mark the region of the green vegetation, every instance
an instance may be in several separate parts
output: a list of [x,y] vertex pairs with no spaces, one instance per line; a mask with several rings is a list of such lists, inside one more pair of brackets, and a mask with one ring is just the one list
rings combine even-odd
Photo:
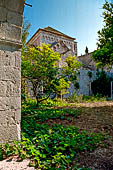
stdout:
[[98,31],[98,44],[97,42],[98,47],[96,51],[94,52],[93,57],[96,62],[97,62],[97,66],[99,67],[99,66],[103,67],[104,66],[109,66],[113,65],[113,3],[106,2],[103,6],[103,10],[104,10],[103,14],[104,20],[104,26],[102,30],[100,31]]
[[77,96],[78,95],[74,94],[66,100],[70,103],[75,103],[73,104],[79,103],[92,102],[98,102],[107,101],[107,97],[101,97],[103,96],[98,93],[96,93],[95,97],[94,95],[90,96],[81,95]]
[[85,54],[88,54],[89,51],[87,46],[86,45]]
[[3,160],[3,155],[2,150],[2,146],[0,146],[0,161]]
[[[34,95],[36,97],[37,101],[37,105],[44,99],[42,99],[43,91],[46,95],[45,99],[49,97],[52,92],[54,93],[56,90],[56,86],[54,85],[59,85],[59,80],[57,76],[58,72],[57,62],[60,60],[60,56],[59,53],[55,52],[54,51],[50,49],[48,45],[43,44],[42,47],[28,47],[26,52],[25,55],[22,56],[22,75],[25,79],[26,78],[32,82]],[[38,91],[37,89],[38,87]]]
[[[102,95],[100,94],[95,95],[97,96],[92,95],[92,96],[81,95],[77,96],[76,93],[72,95],[72,96],[62,100],[60,99],[48,99],[45,101],[43,101],[40,103],[38,108],[41,109],[41,108],[43,109],[55,107],[60,107],[77,106],[75,105],[81,103],[94,102],[100,102],[107,101],[108,99],[108,97],[102,97]],[[28,98],[25,103],[24,101],[22,105],[23,109],[27,109],[29,108],[31,112],[31,109],[35,109],[37,108],[36,105],[36,101],[37,100],[33,99]]]
[[65,63],[62,67],[62,69],[58,67],[58,62],[60,61],[60,57],[61,57],[59,53],[52,50],[49,45],[43,44],[41,45],[43,46],[32,47],[28,47],[26,51],[22,57],[22,77],[31,81],[33,86],[33,91],[34,95],[36,98],[37,102],[37,106],[38,106],[40,102],[49,98],[51,94],[56,95],[62,95],[68,93],[67,89],[70,87],[70,82],[73,82],[74,86],[77,87],[78,87],[77,79],[77,75],[79,71],[81,65],[80,62],[78,62],[75,56],[69,56],[65,59]]
[[[56,94],[61,97],[63,94],[67,93],[67,89],[68,89],[71,81],[73,83],[75,88],[79,88],[79,85],[77,81],[77,75],[81,66],[80,62],[78,62],[75,56],[69,56],[65,59],[65,63],[62,67],[62,69],[58,69],[58,63],[60,59],[60,54],[51,50],[49,45],[44,44],[40,47],[26,47],[26,39],[28,34],[29,24],[24,26],[22,39],[23,43],[22,52],[22,114],[22,120],[21,124],[22,128],[22,141],[14,141],[13,145],[8,143],[0,147],[0,160],[9,156],[14,155],[18,155],[22,160],[28,158],[30,159],[30,165],[35,167],[41,170],[91,170],[84,167],[79,168],[75,163],[78,155],[84,152],[86,153],[94,151],[97,147],[102,145],[105,137],[99,133],[90,133],[86,131],[80,129],[76,127],[71,124],[73,120],[77,119],[80,115],[80,111],[81,110],[67,107],[67,106],[71,106],[71,102],[75,103],[84,102],[94,102],[107,100],[99,95],[93,96],[86,96],[82,95],[78,96],[75,94],[71,97],[63,101],[59,99],[52,100],[49,98],[51,94]],[[112,11],[112,4],[105,3],[104,7],[109,13],[104,13],[105,17],[104,20],[106,24],[102,32],[99,32],[100,37],[99,38],[98,50],[94,54],[95,60],[104,64],[112,64],[113,53],[113,49],[111,46],[112,37],[110,37],[112,32],[111,31],[112,26],[110,25],[112,21],[111,17]],[[26,79],[30,80],[33,85],[33,89],[35,100],[27,99],[26,86],[25,81]],[[89,78],[93,77],[90,72],[88,74]],[[104,34],[108,32],[110,36]],[[86,48],[86,53],[88,53],[88,48]],[[108,57],[103,59],[103,55],[104,56]],[[105,38],[107,40],[104,42]],[[108,39],[105,37],[108,36]]]
[[22,112],[23,116],[24,114],[24,119],[26,119],[26,117],[29,117],[30,120],[30,118],[35,120],[34,121],[40,122],[44,122],[50,119],[57,119],[66,120],[64,119],[70,120],[69,118],[70,116],[74,117],[78,116],[79,112],[78,110],[70,109],[49,109],[37,110],[35,109],[31,110],[28,108],[29,109],[24,109]]
[[[76,156],[78,153],[85,152],[90,152],[94,150],[96,148],[102,143],[103,143],[104,137],[100,134],[93,133],[89,133],[86,131],[82,131],[78,128],[74,126],[69,126],[68,123],[64,125],[60,123],[64,120],[70,121],[71,119],[76,118],[80,115],[79,110],[72,109],[68,108],[60,109],[62,108],[56,108],[58,109],[47,107],[47,104],[45,107],[38,109],[34,108],[36,107],[35,103],[30,101],[30,106],[27,102],[27,104],[23,104],[22,109],[22,141],[20,142],[14,141],[14,145],[13,146],[9,144],[5,144],[3,151],[1,150],[0,149],[0,153],[4,152],[3,153],[6,157],[8,156],[17,154],[22,159],[28,158],[32,161],[30,161],[30,165],[40,169],[43,170],[63,170],[67,169],[72,170],[78,170],[83,169],[81,170],[86,170],[88,169],[84,167],[80,168],[77,168],[77,166],[73,164],[73,161],[76,160]],[[51,124],[51,120],[58,120],[59,122],[58,124],[52,123]]]
[[111,92],[111,81],[113,81],[113,78],[108,76],[105,72],[106,71],[100,71],[102,72],[97,72],[97,76],[96,80],[92,82],[92,91],[94,95],[99,94],[102,96],[109,96],[110,98]]

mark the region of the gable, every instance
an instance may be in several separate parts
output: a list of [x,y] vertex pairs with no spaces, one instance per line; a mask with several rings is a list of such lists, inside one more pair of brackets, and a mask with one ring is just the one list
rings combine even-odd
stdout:
[[50,33],[58,36],[63,37],[67,39],[72,41],[73,40],[74,42],[75,38],[69,36],[55,29],[53,29],[53,28],[48,26],[48,27],[43,28],[39,28],[35,34],[33,35],[27,43],[28,44],[32,43],[33,40],[34,42],[34,40],[40,33],[41,32]]

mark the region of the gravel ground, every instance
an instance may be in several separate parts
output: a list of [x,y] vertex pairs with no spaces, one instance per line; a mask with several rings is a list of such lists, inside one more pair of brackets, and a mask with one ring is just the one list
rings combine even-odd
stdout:
[[11,157],[5,160],[1,161],[0,162],[0,170],[35,170],[35,168],[33,167],[29,167],[29,160],[28,159],[21,161],[16,157],[12,157],[11,159]]

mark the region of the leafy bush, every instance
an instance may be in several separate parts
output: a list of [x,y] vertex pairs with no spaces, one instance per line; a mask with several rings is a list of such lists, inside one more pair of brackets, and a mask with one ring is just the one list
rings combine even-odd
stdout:
[[59,106],[57,107],[69,106],[69,104],[65,99],[61,100],[59,97],[59,99],[55,99],[51,100],[53,99],[48,99],[47,101],[43,101],[40,106],[41,107],[46,107],[44,106],[48,107]]
[[92,91],[94,95],[101,94],[103,96],[110,96],[111,90],[111,81],[113,81],[113,78],[111,78],[108,76],[107,75],[105,72],[106,71],[101,71],[103,72],[97,72],[97,78],[94,82],[93,80],[91,87],[92,85]]
[[[39,104],[38,108],[40,108],[38,109],[43,108],[53,107],[55,106],[58,107],[56,106],[60,107],[67,106],[71,106],[71,104],[69,104],[66,100],[56,99],[48,99],[43,101]],[[34,109],[32,108],[36,109],[37,108],[36,103],[36,99],[27,98],[25,102],[22,102],[22,108],[25,108]]]

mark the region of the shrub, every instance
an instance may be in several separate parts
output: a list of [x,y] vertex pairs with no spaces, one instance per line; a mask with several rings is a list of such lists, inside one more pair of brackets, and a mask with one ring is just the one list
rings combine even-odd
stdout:
[[66,100],[69,102],[72,103],[77,103],[90,102],[104,101],[108,100],[107,99],[106,97],[101,97],[103,96],[97,93],[94,97],[94,95],[92,96],[81,95],[77,96],[78,95],[74,94]]
[[100,71],[102,72],[97,72],[97,78],[94,82],[93,80],[91,87],[92,85],[92,91],[94,95],[101,94],[99,95],[106,96],[110,96],[111,92],[111,81],[113,81],[113,78],[112,78],[108,76],[107,75],[105,72],[106,71]]

